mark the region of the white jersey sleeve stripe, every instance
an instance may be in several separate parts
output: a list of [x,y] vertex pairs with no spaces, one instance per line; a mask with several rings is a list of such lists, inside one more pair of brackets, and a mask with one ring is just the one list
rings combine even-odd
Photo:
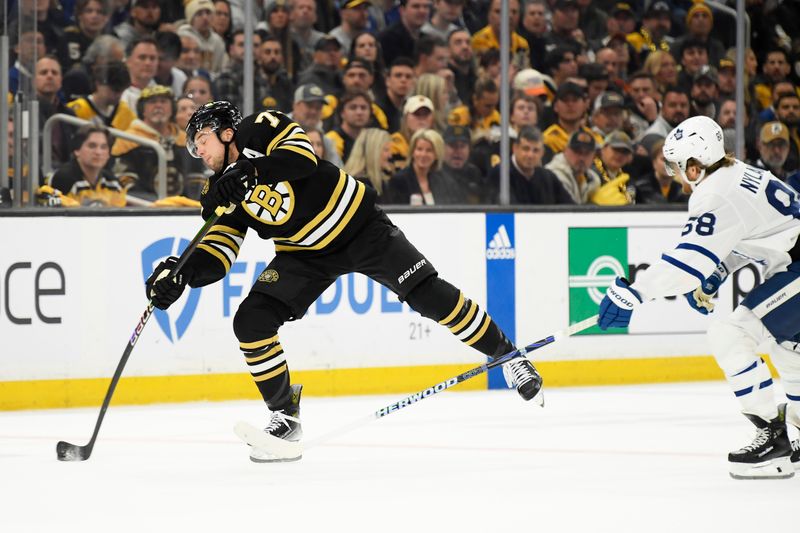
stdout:
[[684,242],[679,244],[676,248],[681,249],[691,250],[699,253],[703,255],[713,262],[715,265],[719,265],[721,262],[717,255],[708,249],[702,246],[692,243]]
[[702,273],[686,264],[666,254],[662,254],[661,259],[666,262],[698,279],[701,285],[705,282],[705,278]]

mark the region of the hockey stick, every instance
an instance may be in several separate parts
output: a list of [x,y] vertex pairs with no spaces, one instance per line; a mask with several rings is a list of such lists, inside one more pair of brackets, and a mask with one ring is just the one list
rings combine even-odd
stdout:
[[[58,442],[56,448],[58,461],[85,461],[90,457],[106,412],[118,382],[129,357],[154,309],[152,302],[148,302],[148,304],[127,344],[109,385],[90,441],[86,445],[81,446],[62,441]],[[226,212],[226,207],[218,207],[201,228],[179,258],[172,272],[173,278],[185,264],[200,242],[220,216]]]
[[552,335],[453,377],[443,381],[391,404],[347,425],[311,440],[306,444],[279,439],[245,422],[235,424],[234,431],[239,438],[249,445],[256,447],[274,456],[278,460],[288,460],[301,458],[303,450],[307,450],[353,430],[373,420],[382,418],[418,402],[486,372],[491,369],[502,365],[517,357],[524,357],[529,353],[594,326],[597,322],[599,316],[595,315],[557,332]]

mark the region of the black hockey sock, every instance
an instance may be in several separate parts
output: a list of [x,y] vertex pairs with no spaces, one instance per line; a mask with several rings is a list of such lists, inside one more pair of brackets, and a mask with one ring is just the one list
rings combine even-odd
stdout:
[[431,276],[415,288],[406,299],[410,306],[424,316],[433,320],[446,327],[463,342],[490,357],[495,358],[516,349],[499,327],[478,304],[465,297],[463,293],[455,287],[437,276]]

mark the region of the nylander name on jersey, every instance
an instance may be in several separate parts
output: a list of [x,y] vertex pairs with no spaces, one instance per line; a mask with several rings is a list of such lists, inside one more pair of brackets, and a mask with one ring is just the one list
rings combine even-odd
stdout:
[[752,167],[736,159],[733,165],[718,169],[698,184],[689,201],[687,221],[677,245],[637,278],[634,287],[647,299],[686,293],[701,285],[722,262],[730,273],[749,263],[757,264],[765,279],[784,270],[798,254],[798,236],[800,232],[800,195],[769,172]]
[[[269,110],[248,116],[240,123],[234,140],[241,157],[247,157],[257,170],[257,184],[249,192],[245,200],[232,211],[220,217],[198,247],[199,253],[192,256],[188,267],[193,273],[191,286],[200,286],[221,279],[229,270],[235,260],[248,228],[255,230],[261,238],[274,240],[276,252],[323,253],[347,242],[375,210],[375,192],[327,161],[318,159],[304,130],[283,113]],[[216,177],[212,176],[201,198],[204,219],[208,218],[216,207],[206,200],[205,192]]]

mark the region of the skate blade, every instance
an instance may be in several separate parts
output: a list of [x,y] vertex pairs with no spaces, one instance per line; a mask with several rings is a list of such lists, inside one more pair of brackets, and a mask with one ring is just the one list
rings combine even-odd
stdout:
[[238,422],[234,427],[234,432],[243,442],[272,458],[264,460],[257,460],[251,457],[254,462],[287,462],[299,460],[302,456],[303,448],[301,442],[283,440],[267,434],[262,430],[245,422]]
[[793,477],[795,469],[788,456],[783,458],[775,459],[761,463],[747,464],[749,463],[729,463],[730,468],[729,473],[733,479],[749,480],[762,479],[787,479]]

